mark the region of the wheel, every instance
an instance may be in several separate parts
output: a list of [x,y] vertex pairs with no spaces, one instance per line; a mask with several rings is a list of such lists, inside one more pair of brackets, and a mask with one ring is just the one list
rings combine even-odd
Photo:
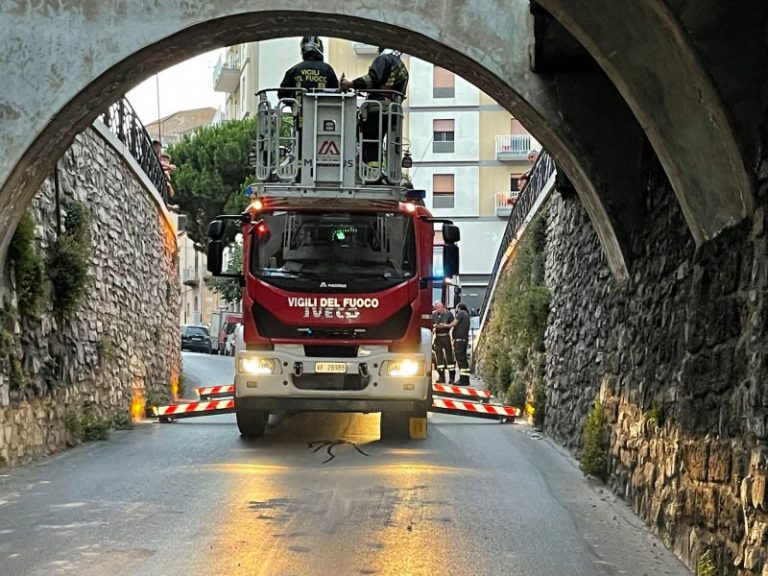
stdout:
[[261,410],[245,407],[236,398],[235,403],[236,420],[238,428],[242,437],[248,439],[257,438],[261,436],[265,433],[268,421],[269,413],[265,410]]

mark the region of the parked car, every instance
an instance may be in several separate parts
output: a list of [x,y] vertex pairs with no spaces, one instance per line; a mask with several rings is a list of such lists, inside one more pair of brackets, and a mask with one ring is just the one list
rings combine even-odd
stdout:
[[208,329],[203,326],[185,325],[181,329],[181,350],[186,350],[210,353],[212,344]]

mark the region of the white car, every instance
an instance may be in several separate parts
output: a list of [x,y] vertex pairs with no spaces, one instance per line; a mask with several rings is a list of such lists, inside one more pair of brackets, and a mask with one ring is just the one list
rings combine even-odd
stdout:
[[243,327],[241,323],[237,323],[232,331],[228,335],[226,339],[225,346],[225,355],[230,356],[234,356],[236,348],[236,341],[239,339],[241,342],[243,338]]

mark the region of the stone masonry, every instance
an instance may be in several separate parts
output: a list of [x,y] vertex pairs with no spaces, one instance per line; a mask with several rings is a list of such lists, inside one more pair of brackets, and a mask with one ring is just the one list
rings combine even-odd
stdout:
[[648,223],[631,238],[632,260],[629,281],[622,285],[611,277],[586,211],[576,196],[555,194],[550,205],[547,233],[547,280],[552,296],[546,342],[547,434],[578,454],[585,417],[596,400],[602,402],[609,440],[608,484],[644,518],[687,565],[694,569],[701,554],[709,549],[720,574],[768,575],[768,493],[765,486],[768,467],[768,268],[765,208],[759,207],[754,221],[738,226],[696,250],[669,184],[657,164],[648,169],[643,218]]
[[[12,380],[9,358],[0,358],[0,465],[15,465],[61,450],[74,441],[65,423],[68,414],[90,404],[100,417],[110,420],[119,414],[126,418],[132,405],[136,414],[147,400],[161,401],[170,397],[172,387],[178,386],[180,363],[178,315],[179,297],[175,231],[158,203],[161,199],[150,191],[134,170],[138,170],[94,127],[80,134],[58,164],[60,211],[72,200],[87,204],[91,214],[90,282],[87,297],[70,321],[59,323],[52,313],[50,298],[41,319],[12,321],[13,345],[22,362],[23,386]],[[56,184],[53,176],[47,179],[29,208],[35,218],[38,249],[44,251],[57,232]],[[2,296],[5,310],[16,308],[17,302],[11,288]]]

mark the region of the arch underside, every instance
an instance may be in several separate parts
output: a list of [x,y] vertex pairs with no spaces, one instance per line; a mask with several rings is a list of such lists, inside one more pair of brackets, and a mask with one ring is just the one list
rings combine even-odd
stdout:
[[[627,236],[637,224],[634,214],[641,192],[636,154],[645,133],[649,137],[672,181],[696,240],[704,240],[751,212],[751,194],[743,164],[733,159],[733,138],[722,138],[729,126],[720,120],[710,131],[698,129],[695,149],[686,156],[697,157],[701,173],[694,179],[684,177],[688,168],[673,162],[680,145],[670,143],[680,126],[701,120],[692,112],[689,119],[674,118],[646,109],[653,104],[635,93],[639,79],[627,80],[625,68],[604,66],[600,43],[586,37],[592,29],[576,30],[577,35],[605,70],[578,74],[534,74],[528,57],[533,41],[528,1],[510,0],[493,3],[457,1],[442,2],[389,0],[328,3],[324,13],[313,12],[312,0],[296,0],[290,10],[274,0],[232,1],[227,6],[196,0],[169,7],[96,5],[82,0],[57,9],[0,6],[0,69],[7,80],[0,97],[0,183],[0,259],[4,253],[18,218],[69,143],[106,107],[135,85],[160,70],[209,49],[249,41],[303,34],[307,31],[369,43],[394,45],[410,54],[452,70],[487,93],[518,118],[554,156],[560,169],[571,179],[589,213],[614,275],[623,280],[628,274]],[[695,191],[709,199],[704,209],[691,209],[691,186],[704,186],[710,169],[724,169],[712,183],[730,177],[739,187],[701,187]],[[547,1],[557,18],[570,25],[568,9]],[[729,159],[728,166],[708,159],[715,151]],[[662,70],[674,84],[674,65]],[[659,129],[655,121],[672,122],[673,126]],[[39,79],[39,86],[31,88],[29,78]],[[699,114],[710,118],[710,105]],[[715,135],[721,143],[710,148]],[[24,34],[32,25],[36,34]]]

